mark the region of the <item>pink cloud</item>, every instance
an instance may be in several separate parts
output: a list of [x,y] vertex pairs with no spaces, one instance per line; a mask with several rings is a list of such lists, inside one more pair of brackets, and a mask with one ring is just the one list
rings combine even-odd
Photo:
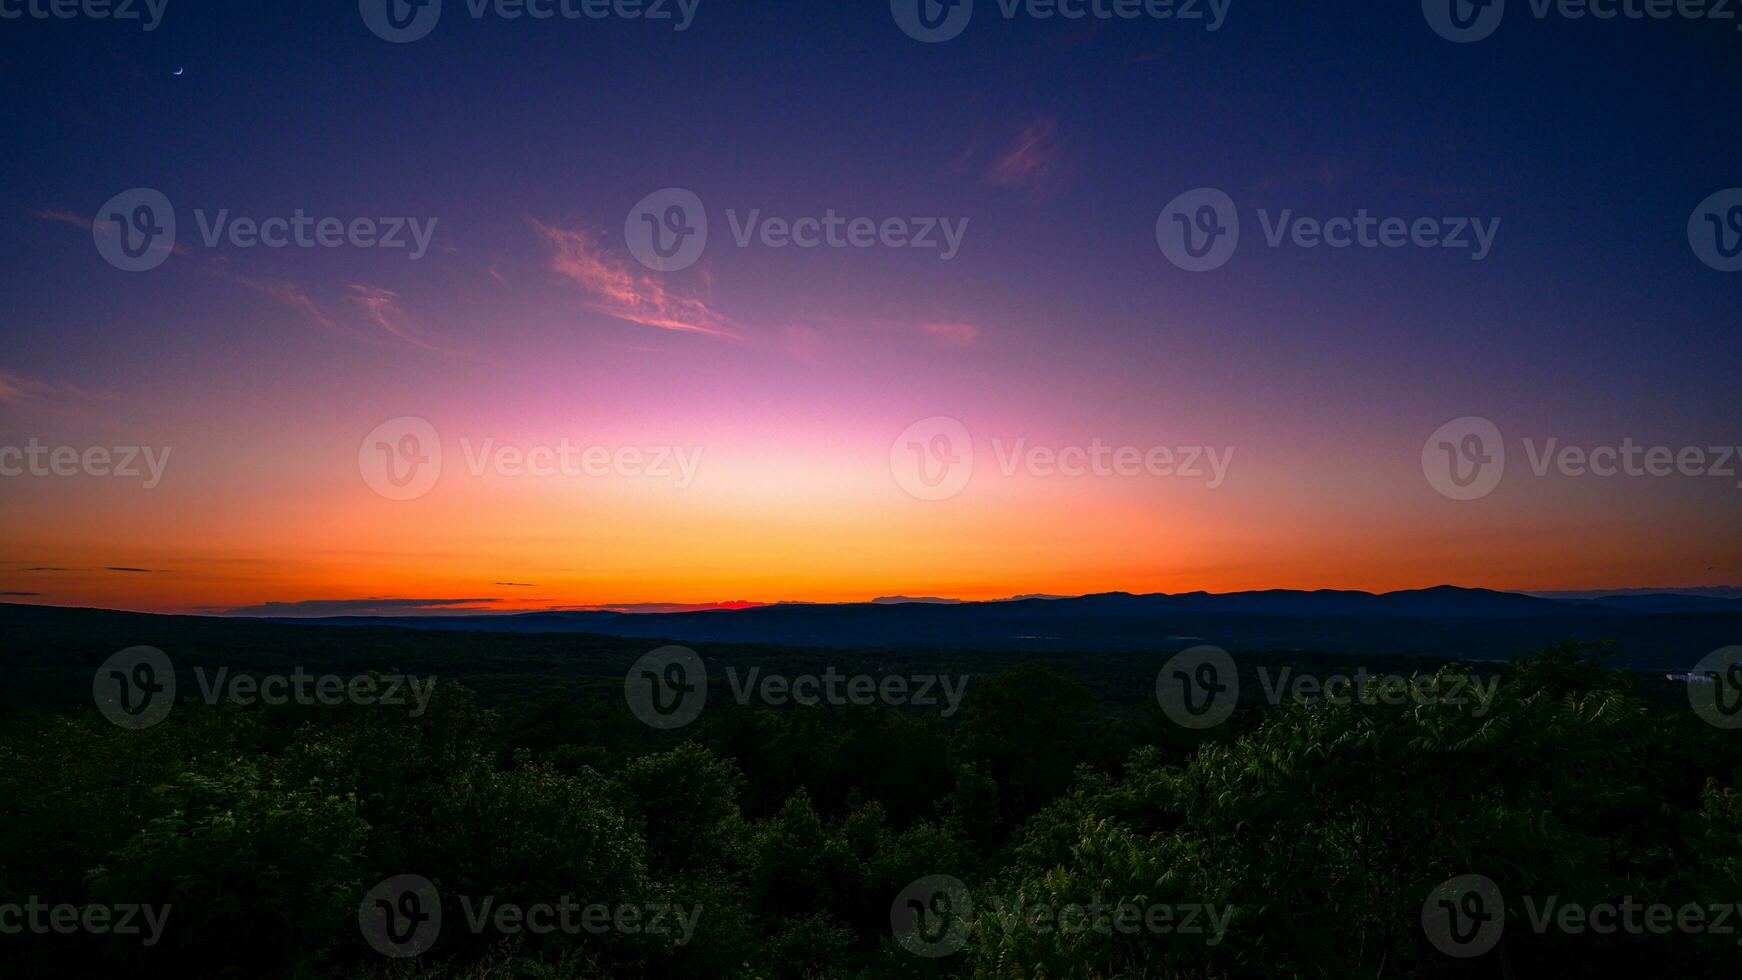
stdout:
[[68,211],[56,209],[37,210],[34,215],[41,219],[65,224],[84,229],[89,229],[92,225],[92,219],[87,216],[81,216]]
[[[362,334],[322,308],[302,285],[286,280],[252,277],[233,271],[223,260],[215,260],[208,265],[209,270],[292,309],[318,324],[360,340],[371,341],[376,339]],[[370,320],[392,337],[425,349],[439,352],[444,350],[430,342],[403,307],[398,294],[389,290],[357,284],[350,284],[350,298],[360,304]],[[45,209],[34,212],[37,218],[82,228],[91,228],[90,220],[72,212],[56,209]],[[0,401],[11,400],[18,390],[6,388],[4,375],[0,375]],[[173,247],[176,253],[185,254],[187,250],[180,245]],[[492,268],[489,273],[500,281],[502,277]]]
[[555,227],[533,220],[533,225],[553,248],[552,270],[580,286],[590,295],[590,308],[623,321],[669,330],[700,333],[727,339],[741,339],[729,318],[711,309],[703,300],[676,292],[654,277],[631,267],[628,262],[596,245],[594,233]]
[[[34,212],[35,216],[40,219],[71,226],[86,231],[92,230],[94,222],[90,216],[81,215],[62,209],[41,209]],[[170,247],[171,254],[184,256],[189,254],[189,250],[183,245],[177,244]],[[111,225],[104,224],[95,226],[103,235],[113,235],[117,233]]]
[[342,329],[340,324],[319,307],[300,285],[284,280],[256,279],[226,270],[219,270],[219,274],[307,316],[323,326],[335,329]]
[[962,347],[972,346],[977,343],[980,335],[980,328],[975,324],[964,322],[934,322],[922,324],[919,329],[922,333],[938,339],[951,346]]
[[856,338],[861,342],[868,337],[883,343],[899,340],[935,343],[954,348],[966,348],[978,345],[983,329],[972,321],[952,319],[928,320],[854,316],[821,315],[808,318],[808,323],[787,325],[781,347],[786,353],[805,361],[815,363],[834,349],[834,342]]
[[28,378],[0,371],[0,403],[14,404],[39,397],[52,391],[51,386]]
[[[272,299],[303,314],[323,326],[341,330],[345,329],[335,319],[322,310],[300,285],[283,280],[253,278],[233,271],[221,260],[207,264],[208,270]],[[65,210],[49,209],[34,212],[38,218],[84,229],[92,227],[90,219]],[[176,254],[188,254],[185,247],[177,245],[171,250]]]
[[350,284],[351,299],[361,304],[375,323],[394,337],[417,346],[434,351],[443,350],[428,341],[403,307],[398,293],[384,289],[357,284]]
[[[361,331],[349,317],[342,318],[322,307],[302,285],[287,280],[254,278],[220,266],[214,266],[211,271],[275,301],[323,327],[351,339],[370,344],[383,343],[378,333]],[[349,298],[356,302],[371,322],[391,337],[427,350],[446,353],[445,349],[431,342],[423,330],[416,325],[401,303],[399,294],[389,290],[357,284],[349,284]]]
[[1030,189],[1042,187],[1061,177],[1063,173],[1063,147],[1057,131],[1057,119],[1045,117],[1028,123],[992,164],[987,180],[995,186]]

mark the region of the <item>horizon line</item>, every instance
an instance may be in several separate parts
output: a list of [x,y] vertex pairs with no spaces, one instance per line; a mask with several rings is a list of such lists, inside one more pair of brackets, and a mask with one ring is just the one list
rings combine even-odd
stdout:
[[1377,597],[1441,591],[1480,592],[1557,601],[1662,595],[1742,600],[1742,585],[1700,586],[1636,586],[1594,589],[1542,589],[1520,590],[1442,583],[1434,586],[1376,591],[1363,589],[1274,587],[1217,592],[1199,589],[1180,592],[1135,592],[1116,590],[1071,594],[1025,593],[990,599],[968,599],[930,595],[882,595],[867,599],[833,600],[780,599],[768,601],[735,599],[712,602],[633,602],[494,608],[486,604],[502,601],[499,597],[411,599],[393,596],[275,601],[232,607],[195,606],[180,610],[130,608],[57,603],[45,595],[0,594],[0,598],[29,599],[33,601],[0,601],[0,605],[15,605],[65,609],[87,609],[157,615],[264,620],[292,619],[501,617],[569,613],[614,613],[620,615],[676,615],[701,612],[730,612],[782,606],[986,605],[1028,601],[1060,601],[1106,596],[1153,597],[1230,597],[1276,593],[1365,595]]

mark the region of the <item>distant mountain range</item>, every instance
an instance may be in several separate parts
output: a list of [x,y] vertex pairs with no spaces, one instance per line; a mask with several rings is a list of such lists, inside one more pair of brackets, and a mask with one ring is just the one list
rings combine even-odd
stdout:
[[1272,590],[1219,594],[1201,592],[1139,595],[1118,592],[1066,598],[1021,598],[991,602],[887,597],[868,603],[826,604],[791,603],[683,612],[570,611],[477,615],[274,618],[287,623],[526,633],[580,632],[684,642],[733,642],[825,647],[1115,651],[1177,649],[1201,643],[1237,650],[1300,650],[1359,653],[1399,653],[1497,660],[1565,638],[1612,641],[1630,664],[1643,667],[1685,667],[1718,647],[1742,643],[1742,599],[1715,594],[1633,593],[1555,597],[1445,586],[1394,592]]

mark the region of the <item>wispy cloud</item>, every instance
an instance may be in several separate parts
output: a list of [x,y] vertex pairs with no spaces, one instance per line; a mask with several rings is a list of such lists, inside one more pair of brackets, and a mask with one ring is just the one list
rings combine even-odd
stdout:
[[962,347],[972,346],[978,342],[980,335],[980,329],[976,324],[965,322],[934,322],[922,324],[919,328],[920,332],[938,339],[951,346]]
[[[345,322],[347,318],[334,314],[317,302],[305,286],[289,280],[251,276],[236,271],[220,260],[204,263],[207,270],[269,298],[321,326],[358,340],[378,341],[379,334],[366,333]],[[404,307],[399,294],[390,290],[354,283],[349,285],[349,298],[358,303],[368,320],[392,338],[427,350],[446,353],[445,349],[432,342],[427,333],[416,324]],[[38,218],[85,229],[92,226],[91,218],[61,209],[45,209],[34,212]],[[0,374],[0,401],[10,400],[6,376]],[[188,255],[186,248],[175,246],[175,254]]]
[[[21,566],[16,572],[50,575],[67,574],[82,576],[92,573],[152,574],[167,574],[168,570],[126,566],[80,567],[48,566]],[[33,592],[25,593],[13,593],[15,595],[38,595]],[[0,564],[18,564],[15,562],[7,561]]]
[[92,227],[93,219],[89,216],[82,216],[69,211],[58,209],[41,209],[34,212],[35,216],[39,219],[61,223],[87,230]]
[[1066,157],[1056,118],[1043,117],[1025,124],[1015,138],[1000,150],[991,164],[986,180],[994,186],[1035,191],[1052,187],[1066,175]]
[[214,269],[218,274],[251,290],[266,296],[328,328],[343,331],[344,327],[320,307],[301,285],[285,280],[255,278],[238,273],[226,268]]
[[[88,232],[95,228],[98,233],[108,235],[118,234],[113,225],[105,224],[97,224],[92,216],[79,214],[62,209],[39,209],[34,212],[35,216],[40,219],[70,226]],[[178,244],[170,246],[171,255],[186,255],[190,252],[185,246]]]
[[598,233],[562,228],[532,220],[534,227],[552,248],[551,269],[588,292],[590,308],[617,319],[667,330],[698,333],[734,340],[742,339],[729,318],[711,309],[704,300],[672,289],[651,275],[633,268],[628,261],[598,245]]
[[413,321],[402,305],[399,294],[390,290],[358,284],[350,284],[351,299],[362,305],[373,322],[394,337],[406,342],[432,351],[443,352],[441,348],[427,340],[423,332]]
[[555,608],[564,611],[589,612],[615,612],[629,614],[660,614],[717,611],[729,611],[761,607],[768,604],[741,600],[710,603],[641,603],[565,606]]
[[363,316],[379,330],[364,330],[354,324],[355,314],[341,317],[318,302],[303,285],[287,280],[249,276],[221,266],[213,266],[212,272],[271,299],[318,325],[357,341],[374,344],[389,343],[396,340],[430,351],[449,353],[428,338],[427,332],[417,325],[405,308],[399,294],[390,290],[359,284],[349,284],[347,297],[358,304]]
[[78,568],[55,566],[27,566],[20,571],[32,573],[63,573],[76,572],[80,573],[97,571],[125,573],[159,573],[165,570],[123,566],[109,566],[97,568],[85,567]]
[[291,601],[274,601],[224,610],[229,615],[267,617],[299,617],[381,615],[414,612],[455,612],[488,611],[480,608],[501,601],[494,598],[398,598],[377,597],[357,599],[315,599]]
[[[262,279],[237,272],[222,263],[210,263],[206,267],[217,275],[274,299],[326,327],[339,327],[336,323],[299,285],[280,279]],[[68,211],[47,210],[36,212],[38,218],[88,230],[91,226],[91,218]],[[185,247],[176,244],[173,254],[187,254]]]
[[1320,162],[1270,174],[1260,179],[1255,186],[1258,191],[1268,191],[1296,185],[1312,185],[1322,187],[1330,187],[1338,183],[1341,175],[1340,170],[1327,162]]
[[[873,337],[881,343],[902,339],[933,343],[948,347],[967,348],[979,344],[983,334],[982,328],[971,320],[958,318],[906,319],[861,316],[843,317],[829,315],[809,318],[811,324],[825,326],[830,337],[848,336]],[[826,350],[822,332],[809,325],[789,329],[790,345],[794,354],[813,361]]]
[[122,401],[121,397],[113,393],[88,389],[66,382],[49,383],[21,375],[0,370],[0,404],[20,405],[30,403],[57,408],[75,407],[81,403],[113,403]]
[[37,597],[42,594],[35,592],[13,591],[0,591],[0,597]]
[[52,386],[29,378],[0,370],[0,403],[14,404],[37,398],[50,393],[54,390]]

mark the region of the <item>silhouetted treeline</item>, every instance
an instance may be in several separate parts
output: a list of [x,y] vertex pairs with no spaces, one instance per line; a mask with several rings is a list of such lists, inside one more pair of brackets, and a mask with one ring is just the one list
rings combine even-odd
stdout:
[[[0,935],[7,975],[309,977],[1143,977],[1734,976],[1736,935],[1596,933],[1532,927],[1539,896],[1592,905],[1631,898],[1674,906],[1742,901],[1742,740],[1672,701],[1640,695],[1631,675],[1606,668],[1599,648],[1569,644],[1503,665],[1405,670],[1436,691],[1476,673],[1498,682],[1491,701],[1244,703],[1227,724],[1198,732],[1175,725],[1154,704],[1155,656],[1138,690],[1113,690],[1114,668],[1080,682],[1054,668],[975,654],[924,661],[924,671],[971,676],[959,714],[890,706],[742,706],[722,697],[690,727],[659,732],[638,722],[623,703],[624,644],[592,638],[417,635],[417,654],[395,630],[266,630],[264,644],[222,651],[211,638],[135,637],[116,645],[100,624],[84,639],[72,627],[23,653],[31,637],[9,629],[6,644],[50,705],[9,709],[0,732],[0,902],[170,906],[159,942],[85,932]],[[421,715],[377,705],[213,707],[186,696],[160,725],[129,731],[58,696],[125,642],[154,642],[184,666],[205,662],[410,671],[476,649],[467,668],[447,672]],[[404,873],[426,877],[443,895],[440,939],[415,958],[389,959],[359,929],[359,902],[375,883]],[[1423,934],[1423,904],[1442,881],[1482,874],[1506,896],[1504,939],[1469,960],[1447,956]],[[695,910],[692,934],[619,926],[545,933],[469,925],[479,900],[528,907],[565,898],[606,906]],[[964,882],[977,912],[947,955],[918,955],[892,935],[891,906],[913,882],[941,874]],[[1217,931],[1046,928],[1024,916],[1102,903],[1213,909]],[[839,661],[840,652],[768,651],[771,671]],[[920,670],[912,654],[884,653],[883,670]]]

